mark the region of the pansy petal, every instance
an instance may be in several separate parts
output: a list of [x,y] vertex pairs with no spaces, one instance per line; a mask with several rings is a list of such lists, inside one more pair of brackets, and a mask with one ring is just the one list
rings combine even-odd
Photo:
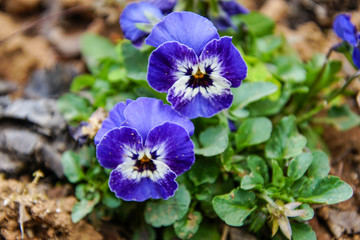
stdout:
[[213,76],[213,75],[220,76],[226,79],[231,82],[231,87],[236,87],[240,86],[242,80],[246,77],[247,71],[247,67],[240,53],[231,42],[232,39],[229,37],[223,37],[218,40],[216,39],[208,43],[204,49],[200,56],[200,61],[204,66],[205,69],[208,73],[210,70],[210,75]]
[[357,31],[355,25],[351,23],[350,18],[351,20],[351,16],[347,14],[339,14],[335,19],[333,24],[333,28],[336,34],[342,39],[346,41],[353,46],[357,45],[359,38],[358,40]]
[[112,169],[116,168],[120,164],[126,162],[130,162],[134,163],[136,159],[137,160],[139,152],[143,152],[142,139],[138,132],[134,129],[127,127],[122,127],[118,128],[115,128],[106,133],[99,143],[96,148],[97,158],[101,166]]
[[356,47],[355,46],[353,52],[352,56],[354,63],[359,70],[360,68],[360,50],[359,48],[360,46]]
[[230,90],[231,82],[222,77],[216,76],[211,77],[212,81],[212,85],[206,87],[197,87],[193,88],[188,85],[190,77],[184,77],[177,81],[169,90],[168,94],[167,99],[171,104],[173,108],[181,114],[190,118],[205,117],[210,117],[214,115],[218,112],[222,110],[230,107],[233,99],[233,96]]
[[114,192],[117,197],[127,201],[144,201],[150,198],[157,199],[164,198],[162,199],[167,199],[172,196],[173,196],[178,186],[175,180],[176,174],[170,170],[170,168],[165,164],[160,162],[156,163],[156,170],[153,172],[148,171],[138,172],[133,169],[134,165],[130,162],[127,162],[120,165],[114,170],[110,173],[109,184],[110,190]]
[[129,103],[133,101],[128,99],[125,103],[121,102],[116,104],[113,109],[109,112],[109,116],[102,122],[101,127],[96,134],[94,140],[96,146],[100,141],[103,136],[110,130],[114,128],[120,127],[122,122],[126,120],[123,114],[124,110]]
[[198,59],[196,53],[190,48],[184,45],[177,42],[166,42],[152,52],[150,56],[149,61],[148,73],[147,78],[150,86],[157,91],[163,92],[167,92],[170,87],[181,77],[188,73],[191,73],[194,65],[197,64]]
[[164,14],[170,13],[173,9],[175,6],[177,2],[177,0],[148,0],[148,2],[149,2],[160,9]]
[[237,14],[246,14],[250,12],[249,10],[235,1],[233,0],[220,0],[219,3],[219,4],[224,11],[230,16]]
[[143,39],[150,33],[141,30],[137,28],[136,24],[146,24],[151,22],[148,18],[151,14],[151,17],[156,18],[159,22],[163,17],[163,15],[159,8],[155,6],[150,3],[143,1],[139,2],[129,3],[124,9],[120,17],[120,22],[121,28],[124,32],[124,36],[138,46],[143,42]]
[[123,125],[132,127],[136,129],[142,137],[144,141],[145,140],[149,131],[154,127],[162,124],[166,122],[169,122],[177,124],[185,128],[191,136],[194,132],[194,126],[192,122],[188,119],[182,116],[172,109],[171,106],[163,104],[161,100],[143,97],[142,97],[129,104],[124,111],[124,113],[126,120]]
[[214,39],[218,39],[219,37],[217,30],[213,24],[206,18],[194,13],[190,12],[173,12],[166,16],[161,22],[154,26],[154,27],[150,34],[145,41],[145,43],[152,46],[157,47],[166,42],[172,41],[176,41],[189,47],[193,49],[198,56],[200,54],[206,44],[210,41]]
[[149,151],[155,163],[159,161],[165,163],[173,171],[178,175],[190,169],[195,160],[194,149],[194,145],[191,140],[186,130],[182,127],[176,124],[167,122],[163,124],[152,129],[149,133],[146,140],[145,145],[145,149]]

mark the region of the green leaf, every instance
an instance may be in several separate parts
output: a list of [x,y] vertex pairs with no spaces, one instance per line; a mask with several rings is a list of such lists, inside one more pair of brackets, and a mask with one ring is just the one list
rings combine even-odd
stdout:
[[92,34],[85,34],[81,37],[80,42],[80,47],[82,56],[84,57],[88,67],[92,72],[98,72],[97,68],[100,60],[104,58],[110,58],[115,59],[117,58],[115,50],[115,46],[109,41],[109,39],[96,35]]
[[313,218],[314,214],[314,210],[312,209],[310,205],[306,204],[302,204],[298,209],[302,209],[306,210],[305,214],[302,214],[302,215],[295,218],[298,221],[307,221]]
[[73,207],[71,215],[72,222],[75,223],[79,222],[82,219],[87,215],[92,212],[95,205],[99,202],[99,198],[96,198],[92,200],[87,200],[83,199],[79,202],[76,202]]
[[232,191],[228,194],[217,196],[213,199],[213,206],[215,211],[219,216],[223,220],[229,225],[234,226],[242,226],[246,218],[256,209],[255,200],[255,195],[253,192],[249,192],[238,188]]
[[188,239],[190,238],[198,231],[200,223],[202,220],[202,216],[200,212],[196,211],[186,215],[181,219],[175,222],[174,225],[174,229],[177,236],[182,239]]
[[92,112],[89,101],[88,100],[77,95],[71,93],[67,93],[60,97],[57,102],[57,107],[67,121],[86,121],[90,116]]
[[149,55],[145,52],[143,52],[133,46],[131,42],[127,41],[124,41],[121,45],[121,51],[124,63],[124,66],[127,72],[127,76],[132,79],[137,80],[146,80],[148,61]]
[[258,12],[252,11],[248,14],[240,14],[232,16],[231,20],[235,26],[240,26],[241,23],[245,23],[248,29],[248,31],[252,32],[255,36],[259,37],[271,34],[273,32],[275,25],[274,21],[270,18]]
[[202,146],[202,148],[196,149],[195,148],[195,153],[198,154],[205,156],[213,156],[221,153],[224,152],[228,145],[228,134],[227,129],[221,126],[216,126],[218,127],[211,127],[200,133],[199,139]]
[[142,224],[140,228],[136,228],[134,232],[132,240],[155,240],[156,238],[156,233],[154,229],[150,226],[146,224]]
[[219,240],[221,236],[220,235],[217,229],[217,225],[214,224],[212,225],[204,223],[203,222],[200,226],[200,227],[196,234],[191,238],[189,239],[194,240]]
[[102,199],[102,203],[106,206],[110,208],[116,208],[120,206],[121,204],[121,200],[118,198],[112,193],[105,193]]
[[[189,176],[190,180],[194,183],[195,187],[205,183],[211,183],[211,184],[215,182],[220,172],[219,168],[215,161],[215,159],[207,158],[209,159],[197,159],[189,172]],[[206,166],[206,168],[203,167]]]
[[297,56],[291,55],[289,56],[282,56],[278,57],[273,61],[276,68],[275,74],[279,76],[283,81],[293,83],[303,83],[306,79],[306,72],[305,68]]
[[179,187],[174,196],[166,200],[151,201],[147,202],[145,212],[145,220],[149,225],[150,223],[153,227],[170,226],[176,221],[184,217],[188,210],[191,201],[190,194],[187,189],[183,186],[179,186]]
[[313,157],[311,153],[302,153],[294,158],[294,159],[290,161],[288,169],[287,174],[293,181],[295,181],[301,178],[305,173],[308,169],[312,162]]
[[245,190],[255,189],[260,190],[261,190],[264,184],[264,180],[262,176],[260,174],[256,173],[252,173],[249,175],[244,176],[241,182],[241,188]]
[[75,188],[75,194],[76,198],[80,200],[82,199],[86,199],[86,195],[87,195],[86,189],[87,185],[85,184],[78,184]]
[[91,87],[94,84],[95,80],[94,76],[88,74],[85,74],[77,76],[73,79],[71,86],[70,87],[70,91],[75,92],[79,91],[87,87]]
[[272,173],[273,171],[272,178],[272,184],[275,186],[280,188],[284,186],[285,184],[285,180],[283,175],[283,171],[280,167],[277,161],[275,160],[273,160],[271,161],[272,165]]
[[108,80],[111,82],[116,83],[121,82],[125,82],[126,80],[126,70],[122,68],[117,68],[113,70],[111,70],[108,74]]
[[342,106],[335,106],[331,107],[328,113],[329,117],[327,121],[325,121],[331,124],[332,124],[337,128],[342,131],[344,131],[352,128],[359,125],[360,123],[360,116],[353,112],[348,105],[344,105]]
[[292,239],[295,240],[317,240],[316,235],[315,233],[309,225],[304,223],[291,223],[292,235]]
[[250,112],[251,117],[252,116],[268,116],[276,114],[280,112],[280,111],[288,101],[292,93],[292,90],[290,86],[285,85],[281,90],[281,94],[279,98],[274,100],[266,98],[252,103],[247,106],[247,108]]
[[321,150],[317,150],[312,152],[313,160],[308,170],[307,175],[307,176],[311,178],[318,177],[326,177],[330,171],[330,167],[328,158],[326,154],[322,151]]
[[272,83],[268,82],[245,82],[238,88],[233,88],[231,89],[234,96],[233,103],[230,109],[230,110],[234,109],[243,108],[248,105],[248,104],[256,101],[261,99],[274,93],[278,90],[278,86]]
[[266,143],[265,152],[267,158],[280,159],[295,157],[301,153],[306,145],[306,138],[298,133],[296,126],[296,120],[294,116],[290,116],[288,117],[284,117],[276,127],[272,133],[270,140]]
[[247,159],[247,165],[252,173],[255,173],[260,174],[263,178],[265,182],[268,182],[269,178],[269,175],[267,163],[266,164],[265,160],[260,157],[256,155],[250,155]]
[[242,108],[237,108],[233,110],[230,109],[230,118],[231,120],[235,120],[245,118],[249,116],[250,114],[251,113],[247,110]]
[[333,176],[328,176],[326,177],[316,177],[307,181],[301,191],[300,190],[298,201],[306,203],[312,203],[333,204],[338,203],[344,201],[348,199],[353,195],[353,191],[351,187],[346,183],[342,181],[337,177]]
[[245,147],[254,145],[267,141],[270,137],[272,129],[272,125],[271,121],[267,118],[263,117],[258,117],[260,118],[251,118],[247,119],[242,123],[237,131],[236,136],[236,143],[238,148],[241,149],[245,148]]
[[269,35],[256,39],[256,50],[255,55],[259,57],[261,59],[267,62],[273,62],[273,58],[275,53],[279,50],[286,44],[283,37],[282,36],[274,35]]
[[84,178],[84,174],[81,168],[80,161],[80,157],[74,152],[70,150],[64,152],[61,158],[64,172],[64,174],[72,184],[78,182]]

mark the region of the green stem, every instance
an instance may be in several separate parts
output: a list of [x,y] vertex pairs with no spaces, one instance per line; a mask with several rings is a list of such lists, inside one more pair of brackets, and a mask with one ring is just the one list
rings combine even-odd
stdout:
[[300,103],[297,107],[295,111],[295,113],[297,113],[301,110],[304,105],[314,94],[316,90],[317,86],[322,78],[325,71],[326,67],[328,63],[329,58],[331,54],[335,49],[335,47],[331,47],[333,48],[330,48],[327,54],[324,62],[322,67],[314,80],[309,88],[310,90],[305,96],[302,102],[301,100]]
[[263,193],[259,194],[257,194],[258,197],[263,199],[268,203],[274,208],[278,208],[277,204],[267,195]]
[[339,89],[338,89],[334,92],[321,103],[318,105],[313,109],[304,115],[298,118],[297,121],[298,124],[302,123],[308,120],[315,115],[328,106],[328,104],[332,101],[338,96],[345,91],[346,88],[350,85],[353,80],[359,77],[360,77],[360,70],[359,70],[352,76],[348,78],[343,86]]
[[326,99],[329,103],[334,99],[340,94],[344,92],[346,88],[350,85],[352,81],[360,76],[360,70],[358,70],[354,75],[347,79],[344,85],[339,89],[338,89],[334,92]]

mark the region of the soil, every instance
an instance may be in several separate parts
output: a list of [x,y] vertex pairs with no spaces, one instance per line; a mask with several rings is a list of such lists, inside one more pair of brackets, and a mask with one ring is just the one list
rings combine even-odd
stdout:
[[[115,1],[85,0],[0,0],[0,83],[4,83],[13,98],[22,96],[35,71],[53,69],[60,64],[68,66],[78,74],[85,71],[84,63],[80,57],[79,38],[85,32],[93,32],[107,36],[114,42],[122,37],[117,20],[123,6]],[[116,226],[108,225],[96,229],[84,220],[76,224],[72,223],[70,214],[72,207],[76,200],[71,185],[53,186],[50,177],[32,180],[29,173],[17,179],[6,179],[0,175],[0,238],[11,239],[78,239],[122,239]],[[277,31],[285,35],[289,43],[296,49],[303,60],[309,60],[314,52],[326,53],[331,45],[339,41],[331,29],[331,24],[335,15],[341,12],[351,12],[356,25],[360,26],[360,1],[352,0],[258,0],[254,1],[239,0],[251,10],[258,10],[277,21]],[[319,239],[360,239],[360,137],[360,126],[347,131],[340,131],[330,126],[324,126],[324,139],[331,153],[331,174],[338,176],[352,186],[355,195],[346,202],[329,207],[316,207],[316,217],[309,222]],[[353,68],[344,61],[343,74],[348,76],[354,72]],[[231,229],[230,239],[236,239],[236,229]],[[353,108],[359,111],[359,107],[355,104],[355,100],[350,99]],[[332,58],[343,60],[341,54],[333,54]],[[360,88],[354,85],[355,90],[359,92]]]

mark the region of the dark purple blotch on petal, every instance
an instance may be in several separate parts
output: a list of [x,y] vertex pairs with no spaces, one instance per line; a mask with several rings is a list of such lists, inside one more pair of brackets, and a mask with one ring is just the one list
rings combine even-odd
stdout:
[[206,45],[203,52],[200,56],[200,61],[202,62],[208,59],[217,59],[218,63],[216,67],[220,69],[220,73],[219,76],[223,77],[231,82],[231,87],[239,87],[242,80],[246,78],[247,72],[247,67],[240,53],[232,43],[230,37],[223,37],[218,40],[213,40]]
[[[198,63],[198,59],[196,54],[194,50],[184,45],[177,42],[166,42],[153,51],[149,58],[148,73],[147,78],[150,86],[157,91],[162,92],[167,92],[170,87],[178,80],[178,74],[182,73],[184,75],[191,74],[192,70],[192,66]],[[181,65],[182,69],[178,69]]]
[[173,171],[178,175],[179,175],[190,169],[195,160],[194,149],[194,145],[189,136],[186,130],[182,127],[176,124],[168,122],[154,128],[150,131],[146,140],[145,147],[151,149],[152,155],[159,156],[154,160],[160,161],[166,164]]
[[139,134],[136,130],[128,127],[122,127],[118,128],[115,128],[106,133],[99,143],[96,148],[97,158],[101,166],[112,169],[116,168],[119,165],[129,160],[134,161],[134,165],[138,157],[138,152],[143,149],[141,136]]

